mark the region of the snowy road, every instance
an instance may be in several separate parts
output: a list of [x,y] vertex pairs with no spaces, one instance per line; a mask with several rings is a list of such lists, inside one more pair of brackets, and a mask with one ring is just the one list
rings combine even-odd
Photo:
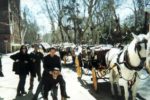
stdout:
[[[82,79],[78,79],[76,74],[72,68],[65,68],[67,67],[63,68],[62,73],[66,81],[67,89],[68,94],[71,98],[67,100],[118,100],[123,100],[122,97],[118,98],[114,97],[111,96],[110,87],[109,83],[99,83],[99,90],[96,94],[94,91],[92,87],[91,76],[83,76]],[[13,73],[15,72],[12,72],[12,65],[13,61],[8,57],[10,56],[3,56],[2,60],[3,70],[5,77],[1,78],[0,76],[0,100],[31,100],[32,97],[35,92],[38,82],[39,81],[35,80],[35,84],[33,92],[34,93],[30,92],[25,96],[23,97],[16,98],[16,90],[18,82],[18,76]],[[150,100],[150,78],[149,77],[148,79],[141,81],[140,85],[138,88],[138,92],[141,96],[145,98],[145,100]],[[26,91],[28,91],[29,85],[29,75],[26,81]],[[60,100],[60,96],[59,95],[59,100]],[[141,100],[143,99],[139,99],[137,100]],[[41,96],[42,95],[38,96],[41,97]],[[49,98],[51,98],[50,95]],[[41,99],[40,99],[38,100],[43,100]]]
[[[38,82],[39,81],[35,80],[35,84],[33,92],[34,93],[29,92],[26,96],[22,97],[16,98],[16,90],[18,82],[18,76],[13,73],[15,72],[12,72],[12,67],[13,61],[8,57],[10,56],[3,56],[2,60],[3,70],[5,77],[0,78],[0,100],[31,100],[32,97],[35,92],[36,88],[38,84]],[[95,98],[91,95],[90,94],[88,91],[88,90],[81,86],[81,85],[78,81],[77,76],[75,72],[69,69],[65,68],[62,71],[62,72],[64,76],[65,81],[66,79],[67,89],[68,95],[71,97],[70,100],[95,100]],[[29,75],[26,81],[26,91],[28,91],[29,85]],[[59,100],[60,100],[60,96],[59,95]]]

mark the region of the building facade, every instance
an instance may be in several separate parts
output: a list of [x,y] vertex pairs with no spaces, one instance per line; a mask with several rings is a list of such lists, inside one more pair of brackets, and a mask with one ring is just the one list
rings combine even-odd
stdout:
[[0,0],[0,52],[3,53],[11,52],[12,50],[13,44],[15,43],[19,43],[19,30],[20,22],[19,24],[20,19],[19,21],[20,17],[20,0]]
[[8,0],[0,0],[0,52],[7,52],[7,50],[11,48],[9,48],[10,46],[11,36],[10,32],[9,21],[9,15],[8,4]]

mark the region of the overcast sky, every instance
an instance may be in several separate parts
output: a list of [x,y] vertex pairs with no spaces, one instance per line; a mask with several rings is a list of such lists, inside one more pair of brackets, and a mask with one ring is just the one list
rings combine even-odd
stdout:
[[[38,1],[39,0],[21,0],[21,6],[22,8],[26,6],[29,8],[32,14],[35,18],[37,22],[40,27],[40,31],[39,32],[41,35],[45,33],[49,33],[51,31],[50,28],[51,27],[49,21],[46,17],[45,14],[41,13],[41,7]],[[125,1],[121,3],[123,3],[122,6],[119,7],[119,9],[117,9],[117,13],[120,17],[121,21],[122,21],[129,15],[133,13],[128,7],[131,7],[132,5],[132,0],[123,0]]]

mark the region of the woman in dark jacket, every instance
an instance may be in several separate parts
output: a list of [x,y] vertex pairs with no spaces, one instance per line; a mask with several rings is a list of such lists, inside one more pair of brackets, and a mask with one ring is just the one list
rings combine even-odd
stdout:
[[15,61],[13,67],[13,71],[17,74],[19,75],[19,81],[17,89],[17,96],[22,96],[20,95],[26,94],[25,89],[24,90],[25,85],[26,77],[29,72],[30,58],[29,54],[27,52],[27,47],[24,45],[22,45],[20,49],[20,52],[10,56],[10,58],[14,60]]

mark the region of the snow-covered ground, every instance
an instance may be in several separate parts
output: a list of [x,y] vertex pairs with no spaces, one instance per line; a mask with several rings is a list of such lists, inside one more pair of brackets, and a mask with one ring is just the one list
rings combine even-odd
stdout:
[[[99,88],[99,92],[95,93],[92,88],[92,86],[91,75],[84,75],[82,76],[82,80],[77,79],[77,75],[74,70],[73,70],[70,68],[74,66],[69,66],[71,67],[64,67],[62,71],[63,76],[66,81],[67,88],[67,92],[68,94],[71,98],[67,100],[117,100],[112,97],[111,96],[109,83],[102,83],[102,82],[98,84]],[[4,77],[0,77],[0,100],[31,100],[32,97],[36,90],[38,83],[37,79],[35,79],[35,85],[33,91],[34,92],[29,92],[26,96],[22,97],[16,98],[16,92],[18,81],[18,76],[13,73],[15,72],[12,72],[12,66],[13,62],[9,57],[9,55],[5,55],[2,59],[3,71],[5,76]],[[146,100],[150,100],[150,77],[149,77],[145,80],[143,80],[141,81],[139,86],[138,87],[138,93]],[[28,91],[29,85],[29,77],[28,75],[26,82],[26,91]],[[142,72],[143,78],[148,75],[144,72]],[[61,100],[60,97],[60,93],[59,96],[59,100]],[[51,98],[50,94],[49,97],[50,98]],[[143,99],[139,99],[137,100],[141,100]],[[41,97],[41,96],[42,95],[38,96]],[[41,100],[43,99],[38,99]],[[51,100],[53,99],[48,99]],[[118,99],[121,100],[123,99]]]
[[[24,97],[16,98],[16,91],[19,77],[13,73],[15,72],[12,72],[12,66],[13,62],[9,57],[9,55],[5,55],[7,56],[3,56],[2,61],[3,68],[3,72],[5,76],[4,77],[0,77],[0,100],[14,100],[12,99],[17,100],[31,100],[33,94],[34,92],[35,93],[38,83],[37,78],[34,83],[35,83],[35,84],[34,88],[33,93],[30,93],[26,96]],[[64,74],[64,78],[66,81],[68,95],[71,97],[69,100],[95,100],[95,98],[91,95],[90,94],[88,91],[88,90],[81,86],[82,85],[78,82],[76,73],[73,71],[67,68],[65,68],[62,70],[63,76]],[[28,76],[26,81],[26,85],[25,87],[26,91],[28,91],[29,85],[29,76]],[[59,96],[59,100],[60,100],[60,94]],[[51,98],[50,96],[49,98]]]

